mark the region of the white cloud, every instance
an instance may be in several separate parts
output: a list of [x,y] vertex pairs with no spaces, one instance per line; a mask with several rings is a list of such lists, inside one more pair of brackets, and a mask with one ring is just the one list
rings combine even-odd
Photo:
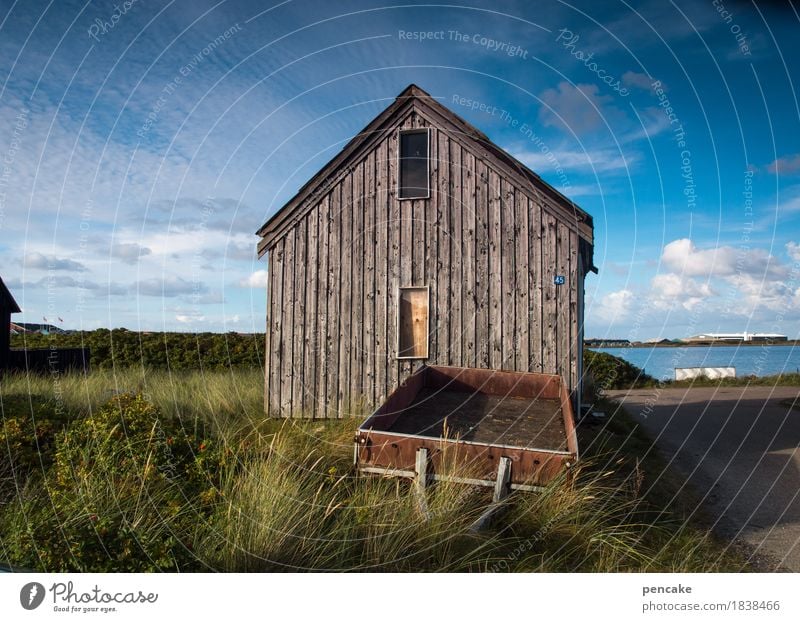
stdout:
[[251,288],[267,288],[268,276],[267,270],[259,270],[254,272],[247,277],[239,281],[239,285],[242,287]]
[[193,314],[194,315],[180,314],[176,314],[175,319],[179,322],[183,324],[193,324],[201,322],[205,320],[205,316]]
[[[644,90],[650,90],[654,81],[650,76],[645,73],[641,73],[632,71],[627,71],[622,76],[622,81],[626,86],[638,88]],[[667,90],[665,86],[662,83],[661,88]]]
[[786,245],[787,253],[791,259],[795,262],[800,262],[800,245],[794,242],[788,242]]
[[788,156],[777,159],[768,165],[767,168],[768,172],[775,174],[788,174],[800,172],[800,154],[795,154],[797,155]]
[[678,305],[687,310],[691,310],[700,303],[713,296],[714,292],[708,282],[699,282],[694,279],[672,273],[656,275],[651,282],[651,295],[649,301],[655,308],[666,309]]
[[539,96],[543,103],[539,111],[539,119],[546,126],[551,126],[566,129],[578,135],[598,129],[607,123],[608,110],[604,110],[604,106],[614,99],[609,95],[601,95],[597,84],[579,84],[573,85],[563,80],[558,84],[556,89],[547,89]]
[[663,110],[657,107],[648,107],[638,111],[637,110],[638,124],[639,125],[619,138],[620,143],[631,143],[641,139],[649,139],[667,130],[670,126],[670,120]]
[[79,262],[65,258],[59,258],[54,255],[47,255],[37,252],[31,252],[25,255],[24,262],[25,268],[29,268],[41,270],[69,271],[82,272],[88,270],[85,266]]
[[[657,275],[651,281],[650,301],[654,309],[666,310],[681,307],[690,311],[702,303],[708,304],[706,312],[722,316],[733,315],[764,320],[764,311],[777,312],[783,314],[797,308],[795,300],[796,294],[788,284],[789,268],[786,263],[769,254],[766,250],[745,246],[738,248],[723,246],[699,250],[689,238],[672,241],[664,247],[661,260],[668,271]],[[787,254],[793,259],[800,254],[800,247],[791,241],[786,246]]]
[[796,212],[800,211],[800,195],[791,198],[783,202],[777,206],[777,211],[779,216],[782,215],[784,216]]
[[610,149],[588,150],[561,149],[531,151],[527,150],[515,151],[511,154],[533,170],[539,172],[557,171],[559,168],[566,171],[571,169],[576,170],[599,172],[627,171],[639,159],[635,153],[629,152],[624,154],[618,150]]
[[195,295],[199,296],[207,291],[207,287],[202,283],[198,282],[190,282],[180,277],[168,276],[161,278],[155,278],[138,281],[134,286],[134,290],[140,295],[162,297],[173,297],[183,295]]
[[673,272],[688,276],[716,277],[743,274],[779,277],[785,276],[786,272],[785,267],[765,250],[745,246],[738,249],[730,246],[723,246],[707,249],[698,249],[690,239],[684,238],[671,242],[664,247],[662,254],[662,260],[665,266]]
[[589,314],[596,318],[612,322],[623,319],[628,316],[631,310],[635,299],[632,291],[625,289],[613,292],[602,297],[599,304],[593,305],[590,309]]
[[561,193],[570,198],[581,196],[600,196],[603,194],[601,186],[592,184],[584,184],[580,185],[561,185],[556,187]]
[[130,264],[135,264],[139,259],[141,257],[152,254],[152,252],[150,248],[142,246],[137,243],[118,243],[113,245],[112,250],[112,256],[122,260],[124,262]]

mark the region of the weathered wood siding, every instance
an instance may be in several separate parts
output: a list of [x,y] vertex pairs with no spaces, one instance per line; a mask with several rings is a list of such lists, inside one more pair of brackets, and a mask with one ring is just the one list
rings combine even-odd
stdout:
[[[394,128],[387,129],[365,154],[334,175],[313,208],[294,222],[268,247],[266,406],[269,416],[338,417],[362,413],[380,403],[402,380],[425,364],[559,373],[573,392],[578,388],[582,342],[583,269],[577,223],[571,222],[549,203],[550,199],[508,178],[479,147],[456,133],[440,129],[412,108]],[[398,287],[427,285],[430,289],[430,342],[428,360],[396,360]],[[430,128],[431,198],[397,200],[398,128]],[[566,284],[554,285],[555,275],[564,275]]]
[[[10,342],[10,321],[11,317],[10,313],[6,308],[0,307],[0,371],[8,367]],[[2,304],[2,299],[0,299],[0,304]]]

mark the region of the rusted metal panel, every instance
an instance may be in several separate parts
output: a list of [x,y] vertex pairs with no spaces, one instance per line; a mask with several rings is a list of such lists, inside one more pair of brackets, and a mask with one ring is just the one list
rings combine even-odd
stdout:
[[496,446],[449,439],[440,439],[365,430],[358,430],[358,464],[389,469],[415,470],[416,451],[420,448],[426,448],[434,472],[443,467],[443,458],[446,452],[447,465],[462,465],[466,471],[475,473],[477,477],[493,481],[501,458],[508,457],[512,462],[511,483],[522,484],[544,485],[555,477],[566,467],[574,463],[575,457],[568,453],[503,446]]
[[426,369],[425,367],[408,378],[398,387],[394,390],[383,404],[363,423],[361,427],[374,427],[378,429],[386,429],[392,425],[401,412],[411,404],[414,398],[423,386]]
[[560,398],[562,385],[561,379],[557,375],[458,367],[432,366],[427,368],[426,385],[433,388],[486,393],[490,395],[501,395],[505,397],[517,397],[555,399]]
[[[573,415],[568,389],[558,376],[532,373],[496,371],[480,369],[432,366],[424,368],[413,375],[388,398],[386,402],[360,426],[356,434],[356,464],[361,471],[374,473],[383,471],[389,475],[396,475],[400,472],[415,472],[418,449],[426,449],[431,470],[435,474],[452,467],[462,468],[476,480],[494,482],[503,457],[511,460],[511,485],[539,486],[544,485],[577,460],[578,448]],[[566,437],[567,451],[516,446],[393,432],[391,427],[410,405],[423,387],[453,391],[478,392],[511,398],[515,397],[559,399]]]

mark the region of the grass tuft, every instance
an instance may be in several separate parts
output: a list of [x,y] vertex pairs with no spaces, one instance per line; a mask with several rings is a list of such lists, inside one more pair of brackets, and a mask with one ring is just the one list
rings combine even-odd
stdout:
[[[684,517],[665,478],[653,487],[651,473],[661,467],[645,458],[649,445],[621,415],[614,415],[577,467],[553,481],[539,493],[511,495],[506,513],[484,532],[472,534],[469,527],[490,502],[490,489],[438,481],[428,492],[428,516],[421,514],[410,482],[378,477],[357,477],[352,470],[352,439],[357,420],[268,420],[264,418],[261,371],[170,372],[132,369],[52,378],[18,375],[4,378],[1,385],[0,476],[0,564],[45,571],[274,571],[278,570],[429,571],[711,571],[744,569],[745,563]],[[463,478],[473,475],[445,457],[444,469]]]

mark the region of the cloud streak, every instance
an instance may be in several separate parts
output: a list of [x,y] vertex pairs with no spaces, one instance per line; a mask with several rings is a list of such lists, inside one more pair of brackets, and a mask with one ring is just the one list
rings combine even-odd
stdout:
[[31,252],[25,255],[23,262],[24,267],[28,269],[55,271],[85,272],[88,269],[82,263],[66,258],[60,258],[53,255],[47,255],[37,252]]

